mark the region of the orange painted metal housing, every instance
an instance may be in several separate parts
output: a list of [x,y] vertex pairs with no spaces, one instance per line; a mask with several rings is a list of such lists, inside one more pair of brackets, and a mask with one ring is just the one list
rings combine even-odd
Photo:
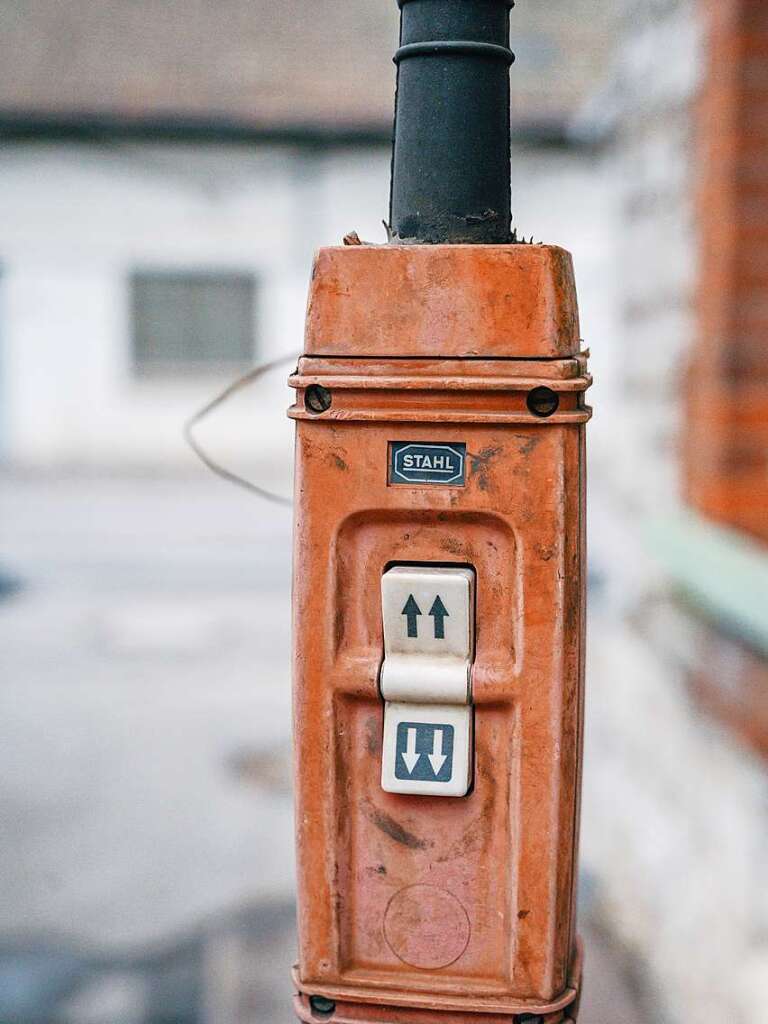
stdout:
[[[289,415],[296,420],[294,620],[294,689],[299,942],[295,1007],[300,1020],[405,1024],[509,1024],[517,1015],[538,1014],[547,1022],[575,1019],[580,973],[574,906],[582,735],[584,628],[584,428],[591,413],[582,396],[590,381],[580,343],[570,254],[548,245],[328,247],[317,255],[309,302],[305,353],[290,381],[298,394]],[[391,562],[471,565],[476,571],[476,650],[472,673],[475,747],[472,790],[462,799],[384,793],[380,785],[383,707],[377,684],[383,651],[380,577]],[[467,465],[465,486],[388,485],[388,446],[393,441],[466,443]],[[560,406],[549,417],[538,417],[528,408],[527,395],[542,385],[558,394]],[[328,389],[332,405],[319,414],[304,405],[311,384]],[[308,1004],[313,995],[336,1004],[319,1015]]]

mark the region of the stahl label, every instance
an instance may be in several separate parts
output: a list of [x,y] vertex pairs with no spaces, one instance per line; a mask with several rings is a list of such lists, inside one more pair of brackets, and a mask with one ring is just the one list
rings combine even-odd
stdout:
[[464,486],[465,480],[466,445],[461,443],[389,442],[389,484],[422,484]]

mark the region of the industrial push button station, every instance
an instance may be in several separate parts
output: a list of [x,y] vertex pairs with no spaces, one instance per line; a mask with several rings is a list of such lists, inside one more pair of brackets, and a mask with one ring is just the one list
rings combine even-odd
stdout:
[[382,765],[382,788],[388,792],[445,796],[465,796],[471,784],[471,747],[470,666],[474,640],[474,570],[460,567],[396,566],[383,574],[381,584],[384,643],[384,657],[380,677],[380,690],[385,702]]
[[515,243],[509,229],[509,0],[398,0],[402,21],[388,245],[353,244],[320,249],[312,272],[303,354],[290,381],[297,395],[289,414],[296,422],[293,625],[294,744],[299,958],[294,973],[296,1015],[306,1024],[520,1024],[531,1019],[556,1024],[576,1020],[582,970],[575,911],[583,714],[585,425],[591,414],[583,398],[590,381],[581,344],[571,257],[557,246]]
[[[361,245],[320,250],[313,275],[305,350],[294,375],[296,442],[293,657],[299,945],[295,1007],[301,1021],[318,1022],[311,1006],[333,1004],[331,1024],[467,1024],[516,1024],[528,1014],[554,1024],[573,1018],[581,965],[576,936],[575,892],[582,726],[584,629],[584,433],[590,412],[582,397],[590,382],[580,349],[571,258],[557,247],[530,245]],[[392,448],[400,442],[467,447],[464,482],[392,481]],[[545,418],[528,408],[528,394],[544,386],[559,396],[558,408]],[[304,394],[314,384],[326,388],[333,401],[323,414],[306,409]]]

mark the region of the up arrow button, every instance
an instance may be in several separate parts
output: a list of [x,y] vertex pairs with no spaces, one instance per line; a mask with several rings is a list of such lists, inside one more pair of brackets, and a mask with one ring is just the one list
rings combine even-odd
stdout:
[[[469,673],[474,643],[474,570],[464,567],[396,566],[381,576],[384,643],[384,659],[380,679],[382,696],[387,700],[463,704],[469,703]],[[439,759],[441,755],[436,749],[433,757]]]

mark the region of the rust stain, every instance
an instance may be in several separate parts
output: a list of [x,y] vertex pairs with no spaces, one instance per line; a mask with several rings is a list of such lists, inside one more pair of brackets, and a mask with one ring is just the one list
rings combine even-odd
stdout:
[[439,546],[444,550],[455,555],[459,555],[464,552],[464,548],[460,541],[455,538],[450,537],[444,539]]
[[491,447],[489,446],[476,453],[469,453],[471,471],[480,490],[487,491],[490,485],[490,479],[489,474],[492,461],[504,450],[502,446]]
[[366,748],[369,754],[375,756],[381,753],[382,743],[381,739],[380,720],[378,716],[372,716],[367,719],[365,727],[366,737]]
[[429,845],[427,841],[419,838],[405,828],[387,813],[366,802],[364,806],[364,812],[369,821],[397,843],[411,849],[425,849]]
[[469,822],[462,832],[460,836],[436,862],[443,863],[459,858],[472,857],[481,852],[489,835],[489,830],[493,817],[493,791],[484,801],[479,814]]
[[489,446],[482,449],[476,454],[470,452],[470,457],[473,470],[478,470],[484,464],[486,464],[503,451],[503,446]]
[[331,453],[333,462],[337,468],[343,471],[347,471],[348,467],[347,463],[341,457],[335,453]]
[[524,457],[529,456],[540,443],[543,439],[543,433],[532,433],[530,434],[514,434],[514,437],[522,442],[519,446],[518,451]]
[[335,611],[334,618],[334,640],[335,648],[338,650],[342,643],[344,634],[344,611],[341,605],[338,605]]

